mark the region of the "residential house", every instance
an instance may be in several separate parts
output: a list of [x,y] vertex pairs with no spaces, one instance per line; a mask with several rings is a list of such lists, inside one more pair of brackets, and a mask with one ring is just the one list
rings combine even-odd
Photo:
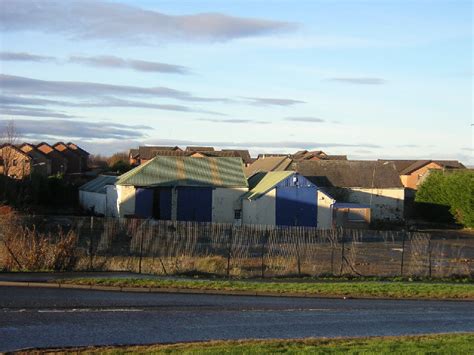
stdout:
[[81,172],[85,172],[88,170],[89,164],[89,158],[90,154],[86,151],[74,143],[70,142],[66,144],[70,149],[76,152],[77,152],[81,159]]
[[404,188],[394,164],[390,162],[370,161],[345,161],[341,160],[331,161],[322,160],[320,161],[303,161],[295,164],[295,170],[322,189],[339,202],[355,203],[367,206],[371,209],[371,221],[388,221],[393,222],[402,221],[404,216]]
[[130,166],[135,166],[139,165],[139,149],[130,149],[129,152],[129,162]]
[[427,174],[431,170],[439,170],[462,169],[466,168],[463,164],[458,161],[442,160],[378,160],[382,162],[392,162],[395,166],[400,176],[401,181],[404,186],[409,189],[416,190]]
[[254,159],[252,159],[250,154],[248,150],[246,150],[240,149],[242,150],[236,149],[222,149],[222,152],[233,152],[242,158],[243,162],[245,167],[247,167],[252,163],[254,162]]
[[164,155],[166,154],[171,156],[176,155],[184,155],[182,149],[177,146],[139,146],[138,150],[131,149],[129,154],[130,160],[130,164],[133,166],[144,164],[158,155]]
[[189,153],[190,152],[211,152],[215,150],[214,147],[198,146],[188,146],[187,148],[186,146],[185,152]]
[[63,154],[52,147],[52,146],[45,142],[42,142],[38,144],[37,143],[36,148],[48,157],[50,158],[51,162],[51,175],[61,174],[65,174],[67,170],[68,162],[66,158]]
[[107,199],[108,196],[107,191],[108,187],[114,187],[118,177],[114,176],[101,175],[96,178],[83,185],[79,189],[79,205],[85,210],[95,215],[99,215],[103,216],[108,215],[108,211],[112,211],[111,213],[116,210],[116,197],[112,194],[109,193],[109,199]]
[[5,175],[11,178],[16,179],[23,179],[29,176],[33,171],[33,158],[25,152],[13,145],[8,143],[0,146],[0,175]]
[[34,168],[34,172],[40,175],[45,176],[50,176],[52,169],[52,162],[50,158],[45,154],[39,150],[33,145],[29,143],[23,143],[19,148],[24,152],[28,154],[32,159],[32,167]]
[[345,155],[329,155],[322,151],[317,151],[299,150],[290,157],[294,160],[293,161],[297,162],[305,160],[315,161],[322,160],[347,160],[347,156]]
[[240,196],[248,190],[248,185],[243,170],[243,164],[241,158],[229,157],[205,157],[198,159],[190,157],[157,156],[151,160],[120,176],[116,183],[115,191],[108,190],[107,194],[116,194],[117,202],[117,209],[113,215],[122,217],[129,216],[169,220],[232,223],[235,219],[235,211],[238,207]]
[[291,171],[258,172],[249,178],[249,191],[242,196],[242,220],[243,224],[255,224],[289,226],[303,226],[316,227],[318,224],[318,202],[317,198],[318,190],[317,186],[301,175]]
[[280,171],[291,170],[289,168],[293,161],[286,155],[281,156],[269,156],[271,157],[262,156],[256,160],[251,164],[244,169],[245,173],[248,178],[258,172]]
[[80,154],[75,150],[71,149],[68,145],[63,142],[59,142],[55,144],[54,143],[53,147],[56,151],[60,152],[67,160],[67,168],[66,173],[71,174],[83,173],[82,158]]

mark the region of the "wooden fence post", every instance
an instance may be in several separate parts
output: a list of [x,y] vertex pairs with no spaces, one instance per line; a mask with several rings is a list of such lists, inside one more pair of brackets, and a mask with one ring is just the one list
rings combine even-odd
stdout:
[[429,277],[431,280],[432,274],[432,251],[431,240],[431,236],[430,234],[428,241],[428,253],[429,261],[428,265],[429,269]]

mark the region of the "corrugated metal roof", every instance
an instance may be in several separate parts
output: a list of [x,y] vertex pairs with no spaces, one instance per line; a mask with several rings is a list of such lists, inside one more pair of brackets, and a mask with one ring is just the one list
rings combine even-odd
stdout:
[[106,192],[105,186],[109,185],[114,185],[118,178],[119,177],[113,176],[101,175],[94,179],[83,185],[79,188],[79,190],[84,191],[105,194]]
[[188,157],[178,157],[158,156],[142,165],[120,176],[117,185],[146,186],[202,186],[225,187],[247,187],[248,185],[243,169],[242,158],[222,157],[217,158],[211,157],[196,158]]
[[246,193],[242,196],[242,199],[254,200],[259,198],[265,194],[269,191],[276,185],[296,172],[290,171],[274,171],[276,172],[259,173],[255,174],[249,179],[249,183],[251,190]]

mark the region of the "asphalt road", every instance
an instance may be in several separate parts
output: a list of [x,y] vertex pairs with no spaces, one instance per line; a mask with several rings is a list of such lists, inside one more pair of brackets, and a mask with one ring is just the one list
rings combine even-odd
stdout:
[[82,290],[0,287],[0,351],[11,351],[25,348],[123,344],[139,344],[217,339],[325,337],[391,335],[474,331],[474,315],[472,302],[315,299],[207,295],[130,293]]

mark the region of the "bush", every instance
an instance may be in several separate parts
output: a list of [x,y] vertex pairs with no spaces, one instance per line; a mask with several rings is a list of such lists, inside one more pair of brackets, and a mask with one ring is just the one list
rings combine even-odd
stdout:
[[4,223],[4,226],[8,225],[8,228],[3,228],[2,232],[3,236],[2,241],[4,245],[3,252],[4,268],[9,271],[38,271],[43,270],[64,271],[73,270],[77,262],[77,254],[76,250],[77,238],[73,230],[65,234],[60,228],[56,235],[39,233],[33,228],[31,229],[23,227],[17,224]]
[[470,228],[474,227],[474,171],[468,170],[461,170],[448,172],[438,171],[433,171],[422,184],[417,192],[415,202],[435,205],[446,206],[453,217],[458,223]]

